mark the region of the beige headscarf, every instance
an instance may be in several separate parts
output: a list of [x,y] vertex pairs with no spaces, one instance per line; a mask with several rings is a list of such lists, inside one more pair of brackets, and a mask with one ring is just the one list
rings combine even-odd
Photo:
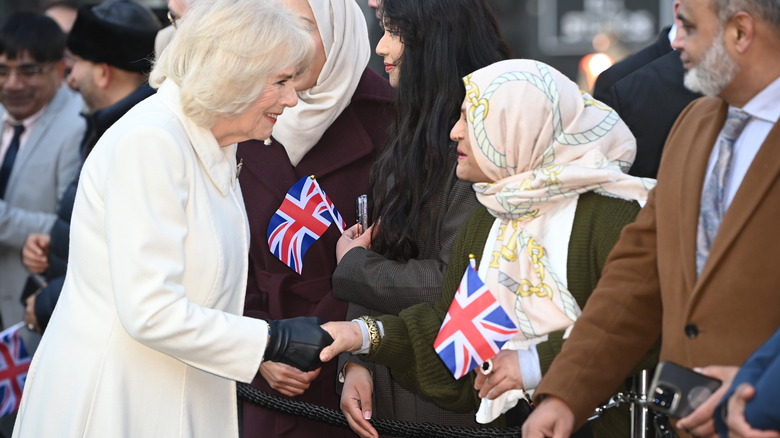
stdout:
[[532,339],[570,326],[580,313],[576,302],[547,260],[547,249],[565,252],[569,248],[546,248],[542,240],[548,218],[556,211],[576,201],[579,194],[592,191],[608,196],[631,200],[645,200],[655,180],[636,178],[625,174],[635,156],[635,138],[614,111],[578,89],[577,85],[553,68],[538,61],[514,59],[496,63],[465,77],[468,133],[477,164],[486,175],[497,182],[473,184],[478,200],[501,222],[497,241],[487,243],[493,250],[486,283],[521,328],[515,339]]
[[[566,239],[555,239],[555,218],[571,210],[579,195],[589,191],[629,200],[645,200],[655,180],[635,178],[625,174],[635,156],[635,138],[613,110],[580,91],[576,84],[548,65],[532,60],[508,60],[493,64],[465,77],[467,122],[472,155],[485,175],[496,182],[473,184],[478,200],[498,219],[491,234],[496,240],[486,242],[485,255],[480,270],[486,284],[521,330],[504,345],[504,349],[519,349],[543,341],[548,333],[569,328],[581,312],[565,281],[566,272],[556,272],[548,254],[567,254]],[[509,390],[493,400],[482,399],[476,421],[486,424],[516,404],[523,395],[523,390]],[[555,241],[545,242],[545,235]]]
[[360,8],[354,0],[307,0],[314,14],[325,50],[326,60],[315,86],[307,90],[298,93],[299,101],[297,106],[286,109],[273,128],[273,136],[284,146],[292,164],[296,166],[305,155],[320,139],[324,133],[350,102],[368,62],[370,54],[370,46],[365,19]]

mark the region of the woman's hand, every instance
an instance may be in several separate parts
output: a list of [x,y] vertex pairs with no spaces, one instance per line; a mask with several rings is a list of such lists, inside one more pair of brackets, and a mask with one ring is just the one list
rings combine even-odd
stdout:
[[48,256],[50,237],[48,234],[36,234],[34,233],[29,235],[22,249],[22,261],[29,272],[36,274],[42,274],[48,267]]
[[523,381],[521,373],[517,351],[511,350],[501,350],[496,356],[491,359],[493,364],[491,374],[485,375],[477,368],[474,388],[479,391],[479,397],[491,400],[495,399],[508,390],[517,389],[523,389]]
[[319,375],[321,368],[308,372],[304,372],[285,364],[277,362],[266,361],[261,363],[259,371],[262,376],[273,389],[287,396],[293,397],[302,394],[310,385],[313,380]]
[[332,321],[322,325],[322,328],[329,333],[334,340],[332,344],[324,348],[320,354],[320,360],[325,363],[343,352],[353,352],[359,350],[363,344],[363,336],[358,323],[351,321]]
[[363,438],[378,438],[378,434],[369,421],[372,415],[372,406],[373,384],[372,378],[370,373],[365,367],[352,363],[348,363],[345,367],[345,380],[341,396],[341,409],[345,416],[351,429],[358,435]]
[[718,437],[714,423],[714,414],[715,410],[730,386],[739,368],[735,366],[709,366],[704,368],[694,370],[700,373],[721,380],[722,384],[710,397],[690,414],[677,422],[676,427],[685,430],[697,437],[701,438],[710,437],[714,438]]
[[361,234],[361,224],[356,224],[344,231],[344,232],[337,242],[336,247],[336,255],[337,263],[339,263],[345,254],[354,247],[361,247],[369,249],[371,244],[371,234],[373,230],[373,226],[370,227]]

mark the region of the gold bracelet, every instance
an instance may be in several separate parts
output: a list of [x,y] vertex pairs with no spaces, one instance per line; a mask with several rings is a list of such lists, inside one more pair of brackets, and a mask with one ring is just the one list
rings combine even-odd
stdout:
[[375,319],[371,317],[367,316],[361,316],[359,319],[363,321],[366,325],[368,332],[370,344],[369,347],[369,355],[373,355],[379,347],[381,341],[381,337],[378,325]]

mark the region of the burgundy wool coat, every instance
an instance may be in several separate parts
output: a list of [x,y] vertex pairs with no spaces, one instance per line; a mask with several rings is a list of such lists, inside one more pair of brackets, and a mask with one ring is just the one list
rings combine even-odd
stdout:
[[[333,224],[321,238],[310,246],[303,259],[303,271],[300,275],[276,258],[269,250],[266,236],[268,224],[290,187],[303,176],[315,175],[320,185],[342,215],[348,227],[355,223],[355,200],[359,195],[369,193],[369,172],[385,143],[389,124],[393,115],[393,91],[388,82],[373,71],[365,69],[351,102],[296,167],[292,166],[282,145],[275,140],[269,147],[256,140],[239,144],[237,156],[243,163],[239,178],[246,206],[251,235],[245,315],[260,318],[280,319],[302,316],[314,316],[326,321],[346,319],[347,303],[332,297],[331,276],[336,266],[335,245],[341,233]],[[243,437],[353,437],[351,430],[332,427],[321,423],[283,414],[243,402]],[[339,410],[339,396],[336,391],[337,360],[323,366],[320,374],[305,393],[293,399]],[[258,374],[252,384],[255,388],[282,397]]]

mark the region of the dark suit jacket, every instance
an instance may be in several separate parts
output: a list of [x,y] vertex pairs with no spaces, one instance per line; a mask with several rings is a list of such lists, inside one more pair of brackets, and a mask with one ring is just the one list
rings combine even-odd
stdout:
[[637,153],[633,164],[628,173],[635,176],[656,178],[666,138],[680,112],[692,101],[702,95],[689,91],[683,84],[684,72],[679,52],[671,51],[641,67],[615,83],[609,90],[608,98],[602,101],[615,109],[637,139]]
[[650,45],[628,56],[615,64],[603,72],[598,76],[594,85],[593,96],[598,100],[607,103],[610,88],[618,81],[636,70],[671,51],[672,49],[668,36],[671,27],[665,27],[660,33],[656,40]]
[[604,400],[661,335],[660,360],[669,360],[687,367],[714,365],[741,365],[780,325],[780,276],[774,274],[780,253],[780,246],[771,234],[776,229],[780,206],[780,165],[776,152],[780,142],[780,125],[775,125],[759,150],[725,216],[700,276],[696,276],[695,257],[700,198],[709,156],[726,116],[728,105],[720,99],[704,98],[695,101],[685,109],[671,131],[659,173],[658,184],[634,223],[625,228],[620,240],[610,255],[602,277],[566,343],[534,395],[550,394],[561,398],[573,409],[579,425],[583,423],[600,400]]
[[[275,257],[269,250],[266,236],[269,222],[291,186],[303,176],[315,174],[320,185],[335,205],[349,226],[355,223],[355,200],[360,194],[369,193],[369,172],[385,143],[387,130],[393,113],[393,91],[386,80],[366,68],[350,104],[325,132],[320,140],[304,157],[297,166],[293,167],[282,145],[275,141],[268,147],[257,141],[244,142],[238,146],[237,157],[244,162],[239,177],[251,231],[249,275],[244,315],[266,319],[277,319],[301,316],[314,316],[326,321],[345,319],[348,304],[333,297],[331,289],[331,276],[336,266],[335,245],[341,233],[332,225],[319,240],[312,244],[305,255],[301,276]],[[296,417],[277,413],[245,402],[243,408],[243,432],[245,437],[264,436],[286,437],[353,436],[351,431]],[[320,374],[305,393],[294,399],[339,410],[339,397],[335,390],[337,362],[333,361],[324,365]],[[253,382],[254,387],[279,396],[259,375]]]
[[722,415],[724,407],[738,385],[748,382],[756,389],[756,394],[746,405],[744,414],[747,421],[753,429],[780,431],[780,329],[778,329],[773,336],[754,353],[741,368],[728,392],[724,397],[720,407],[715,413],[715,419],[718,431],[722,437],[728,436],[726,427]]
[[651,45],[617,63],[599,75],[594,87],[593,96],[613,108],[627,124],[637,140],[637,154],[633,164],[628,173],[635,176],[656,178],[662,152],[667,135],[678,115],[686,105],[696,98],[702,96],[686,89],[683,84],[684,71],[678,53],[672,50],[668,37],[670,27],[663,29],[656,41]]

